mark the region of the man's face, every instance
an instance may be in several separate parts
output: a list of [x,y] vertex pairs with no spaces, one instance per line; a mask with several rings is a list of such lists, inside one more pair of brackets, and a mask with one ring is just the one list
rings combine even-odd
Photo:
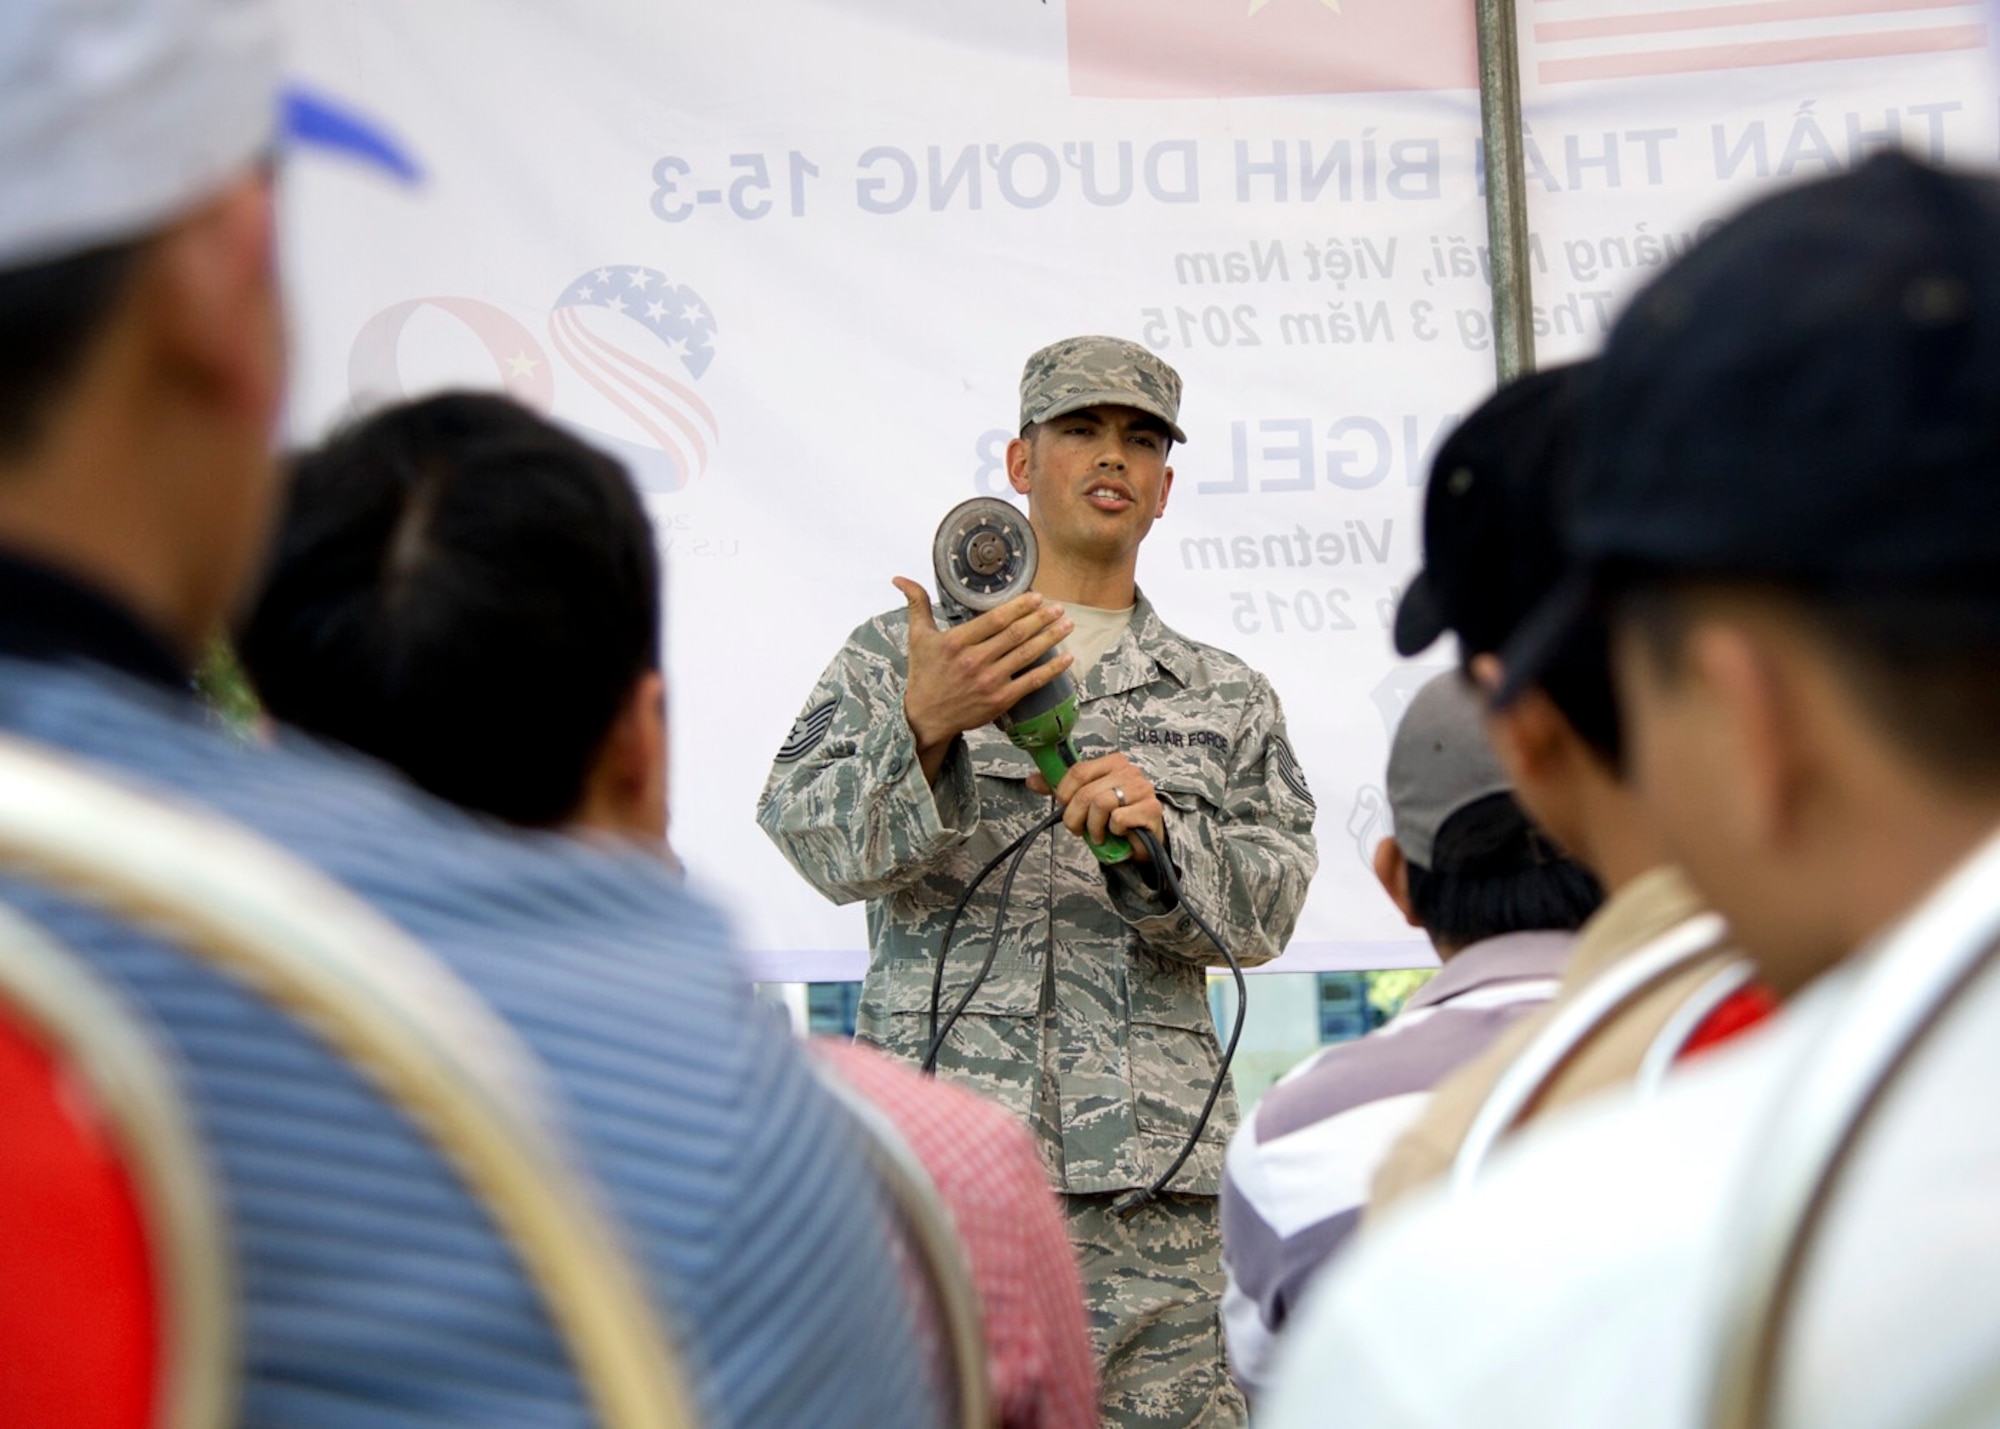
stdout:
[[1008,448],[1009,477],[1015,490],[1029,497],[1031,521],[1042,544],[1058,555],[1109,564],[1129,558],[1165,509],[1174,474],[1166,461],[1170,438],[1160,419],[1128,406],[1096,406],[1041,423],[1028,438],[1017,438]]
[[1842,932],[1831,918],[1827,865],[1786,819],[1785,771],[1797,760],[1782,729],[1769,719],[1770,697],[1757,686],[1755,651],[1742,629],[1698,621],[1689,629],[1673,662],[1636,631],[1622,628],[1614,640],[1614,666],[1622,715],[1629,738],[1629,783],[1644,815],[1673,859],[1731,924],[1739,941],[1780,989],[1798,986],[1848,950]]
[[1702,762],[1712,755],[1702,729],[1709,722],[1698,692],[1677,675],[1662,669],[1655,654],[1635,635],[1616,642],[1614,664],[1620,701],[1630,738],[1627,772],[1630,786],[1670,852],[1700,884],[1707,886],[1706,854],[1725,866],[1736,854],[1718,847],[1722,841],[1713,804],[1705,795],[1716,774]]

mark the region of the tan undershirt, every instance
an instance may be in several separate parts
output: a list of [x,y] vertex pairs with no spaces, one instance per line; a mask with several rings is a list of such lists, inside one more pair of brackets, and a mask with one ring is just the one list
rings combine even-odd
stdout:
[[1070,676],[1080,683],[1104,654],[1115,644],[1129,626],[1134,607],[1112,610],[1064,602],[1064,610],[1076,627],[1061,646],[1074,657]]

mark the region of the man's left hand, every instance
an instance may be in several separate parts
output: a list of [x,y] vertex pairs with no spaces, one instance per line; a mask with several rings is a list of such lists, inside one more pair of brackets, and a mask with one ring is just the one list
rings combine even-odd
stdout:
[[[1063,824],[1073,833],[1101,843],[1108,833],[1123,835],[1136,828],[1146,827],[1164,847],[1165,837],[1163,809],[1151,780],[1123,752],[1116,752],[1072,765],[1053,792],[1039,773],[1030,774],[1026,786],[1038,794],[1052,793],[1063,809]],[[1139,861],[1151,861],[1144,843],[1133,841],[1133,857]]]

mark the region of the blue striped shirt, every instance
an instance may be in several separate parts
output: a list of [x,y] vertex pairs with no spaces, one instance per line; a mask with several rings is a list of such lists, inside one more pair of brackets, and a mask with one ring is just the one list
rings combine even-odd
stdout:
[[[252,746],[215,728],[194,704],[101,667],[0,660],[0,727],[196,801],[252,827],[349,887],[426,944],[509,1023],[544,1064],[565,1119],[563,1131],[616,1207],[688,1356],[707,1421],[750,1428],[923,1425],[929,1398],[862,1159],[783,1027],[756,1004],[718,916],[649,861],[477,822],[409,788],[383,768],[291,737],[278,749]],[[347,1066],[259,1000],[127,927],[18,886],[6,895],[79,951],[151,1016],[185,1065],[188,1093],[227,1196],[237,1245],[246,1338],[244,1425],[291,1429],[436,1429],[440,1425],[579,1426],[592,1421],[568,1358],[510,1252],[438,1155]]]

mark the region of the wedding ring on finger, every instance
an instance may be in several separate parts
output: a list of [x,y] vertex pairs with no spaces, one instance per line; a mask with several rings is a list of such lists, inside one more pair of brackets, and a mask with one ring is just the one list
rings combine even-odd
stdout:
[[1113,793],[1119,807],[1125,807],[1128,803],[1128,799],[1124,790],[1121,787],[1113,785]]

